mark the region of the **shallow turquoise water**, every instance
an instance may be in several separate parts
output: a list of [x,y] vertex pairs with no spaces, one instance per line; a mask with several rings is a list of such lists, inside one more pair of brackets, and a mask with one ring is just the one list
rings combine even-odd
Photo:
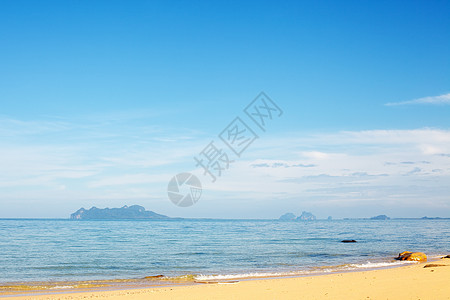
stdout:
[[[392,257],[405,250],[422,251],[430,255],[448,254],[450,250],[450,220],[392,220],[386,221],[364,220],[345,220],[298,222],[289,222],[270,220],[139,220],[83,221],[61,220],[0,220],[0,282],[135,278],[159,274],[174,276],[189,274],[224,274],[273,273],[310,271],[312,267],[351,264],[390,262]],[[339,242],[343,239],[356,239],[358,243],[346,244]]]

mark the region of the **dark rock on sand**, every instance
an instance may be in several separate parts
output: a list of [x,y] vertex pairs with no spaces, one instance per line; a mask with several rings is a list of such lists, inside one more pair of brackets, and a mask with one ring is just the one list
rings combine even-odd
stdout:
[[424,268],[439,267],[445,266],[447,265],[437,264],[428,264],[424,266]]
[[345,243],[355,243],[358,241],[354,240],[343,240],[340,242]]
[[450,258],[450,255],[448,255],[443,257],[441,258],[443,259]]
[[218,283],[224,284],[229,284],[236,283],[240,282],[235,280],[221,281],[196,281],[198,280],[194,281],[195,283],[210,284],[220,284]]
[[401,253],[400,253],[398,257],[394,259],[397,259],[395,260],[410,261],[427,261],[427,255],[421,252],[415,252],[405,251]]
[[143,278],[145,279],[150,279],[161,278],[165,276],[163,275],[155,275],[151,276],[147,276]]

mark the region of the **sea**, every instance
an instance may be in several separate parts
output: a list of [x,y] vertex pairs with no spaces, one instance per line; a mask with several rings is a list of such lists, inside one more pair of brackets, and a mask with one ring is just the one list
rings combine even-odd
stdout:
[[[327,220],[305,221],[189,219],[147,220],[81,220],[45,219],[0,219],[0,284],[19,282],[47,281],[52,282],[92,280],[133,279],[162,275],[168,278],[193,278],[197,280],[214,280],[253,277],[292,276],[396,266],[404,263],[392,259],[403,251],[422,251],[432,258],[450,253],[450,220],[443,219],[439,220]],[[345,239],[355,239],[357,243],[341,243]]]

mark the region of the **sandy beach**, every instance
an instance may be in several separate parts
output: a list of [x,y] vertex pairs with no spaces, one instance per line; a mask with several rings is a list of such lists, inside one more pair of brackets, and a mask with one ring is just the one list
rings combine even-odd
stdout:
[[185,286],[177,286],[158,288],[122,290],[110,291],[54,294],[12,297],[14,299],[145,299],[434,299],[450,299],[450,286],[448,282],[450,275],[450,259],[444,258],[435,261],[424,263],[418,263],[395,268],[356,272],[341,273],[306,277],[248,280],[225,284],[208,284]]

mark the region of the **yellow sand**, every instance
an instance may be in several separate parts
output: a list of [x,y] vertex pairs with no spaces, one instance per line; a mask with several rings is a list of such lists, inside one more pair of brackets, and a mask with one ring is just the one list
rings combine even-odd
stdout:
[[[434,300],[443,299],[450,299],[450,259],[441,259],[436,261],[405,266],[397,268],[306,277],[270,279],[243,281],[233,284],[211,284],[131,290],[98,292],[71,293],[40,296],[16,297],[12,299],[131,299],[248,299],[373,299],[430,299]],[[444,264],[445,266],[427,268],[423,266],[430,264]]]

